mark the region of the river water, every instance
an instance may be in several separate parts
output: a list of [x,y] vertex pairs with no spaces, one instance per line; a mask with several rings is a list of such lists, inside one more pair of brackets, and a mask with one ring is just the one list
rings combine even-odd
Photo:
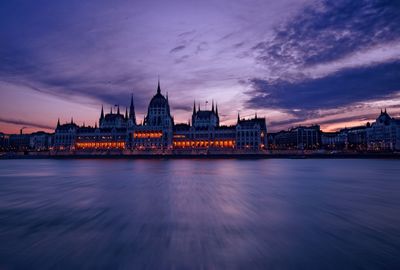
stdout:
[[0,269],[400,269],[400,160],[284,159],[243,160],[87,160],[0,160]]

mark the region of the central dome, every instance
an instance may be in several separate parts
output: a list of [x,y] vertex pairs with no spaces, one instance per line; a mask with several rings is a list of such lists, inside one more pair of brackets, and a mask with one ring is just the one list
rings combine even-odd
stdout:
[[168,95],[166,99],[161,93],[160,84],[160,82],[158,82],[157,93],[152,98],[149,104],[148,109],[148,113],[146,117],[145,118],[144,124],[146,125],[155,126],[167,126],[171,124],[172,123],[172,119],[170,115],[170,110],[168,100]]
[[166,98],[161,94],[160,84],[158,81],[157,93],[152,98],[149,105],[149,108],[158,108],[168,106],[168,102]]

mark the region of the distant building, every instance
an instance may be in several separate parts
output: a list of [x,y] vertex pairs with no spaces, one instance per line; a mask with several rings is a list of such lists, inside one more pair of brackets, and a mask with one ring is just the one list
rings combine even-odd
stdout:
[[346,135],[346,149],[349,150],[353,150],[362,151],[367,150],[367,127],[369,126],[369,122],[366,126],[359,126],[348,128],[343,129],[339,132]]
[[342,132],[323,132],[321,135],[321,144],[324,149],[333,150],[342,150],[346,148],[347,144],[347,134]]
[[267,147],[267,130],[265,118],[258,118],[256,113],[255,118],[251,119],[240,119],[239,114],[238,116],[236,128],[236,148],[241,149],[258,150],[263,149]]
[[9,139],[10,136],[1,132],[0,133],[0,152],[5,152],[10,150],[10,146]]
[[30,150],[30,136],[29,134],[25,134],[19,133],[21,134],[14,134],[10,135],[9,139],[10,149],[12,151],[26,151]]
[[301,126],[290,129],[287,131],[281,131],[277,133],[270,134],[270,145],[271,149],[292,150],[308,150],[319,149],[321,145],[321,131],[319,125],[314,125],[312,126]]
[[37,151],[46,151],[50,149],[53,145],[53,134],[48,133],[41,131],[40,131],[30,134],[30,149]]
[[400,120],[392,118],[386,111],[382,111],[376,121],[372,123],[370,127],[366,129],[366,135],[367,139],[368,149],[374,151],[387,151],[400,150]]
[[57,150],[73,150],[75,146],[76,139],[79,126],[73,122],[73,121],[72,117],[70,123],[60,124],[60,120],[58,120],[56,130],[55,128],[54,141],[54,149]]

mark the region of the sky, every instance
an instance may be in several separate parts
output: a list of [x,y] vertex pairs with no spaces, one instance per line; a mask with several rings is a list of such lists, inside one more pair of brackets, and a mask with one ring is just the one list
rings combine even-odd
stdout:
[[35,0],[0,1],[0,132],[15,133],[22,127],[26,127],[25,132],[40,130],[53,131],[59,117],[62,122],[73,120],[79,124],[93,125],[98,120],[102,104],[107,111],[116,104],[120,104],[123,111],[129,105],[130,95],[134,96],[137,119],[142,120],[151,97],[155,94],[159,76],[163,95],[168,94],[172,114],[176,123],[187,122],[190,117],[194,99],[204,109],[209,109],[212,99],[218,104],[221,124],[235,124],[238,112],[242,117],[265,116],[269,131],[277,131],[300,125],[320,124],[325,131],[364,124],[375,119],[384,107],[392,117],[400,117],[400,1],[383,1],[337,0],[333,1],[291,0],[270,1],[264,0],[211,0],[127,1]]

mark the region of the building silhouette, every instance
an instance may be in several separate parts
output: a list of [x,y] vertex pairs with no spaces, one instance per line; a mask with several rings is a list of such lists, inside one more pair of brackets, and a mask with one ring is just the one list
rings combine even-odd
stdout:
[[238,119],[236,125],[228,126],[221,126],[218,111],[218,105],[213,102],[210,110],[202,110],[194,101],[191,119],[191,123],[185,124],[175,124],[170,109],[168,95],[164,96],[161,90],[160,81],[158,81],[155,95],[151,99],[145,116],[141,124],[136,123],[136,117],[133,96],[131,96],[129,111],[125,108],[125,114],[121,113],[119,104],[115,113],[111,106],[110,113],[106,114],[102,105],[99,120],[99,126],[78,126],[73,122],[62,124],[58,121],[55,133],[54,150],[121,150],[144,151],[203,151],[214,150],[231,151],[235,150],[252,151],[259,151],[265,149],[267,142],[267,130],[265,119],[256,116],[252,119]]

